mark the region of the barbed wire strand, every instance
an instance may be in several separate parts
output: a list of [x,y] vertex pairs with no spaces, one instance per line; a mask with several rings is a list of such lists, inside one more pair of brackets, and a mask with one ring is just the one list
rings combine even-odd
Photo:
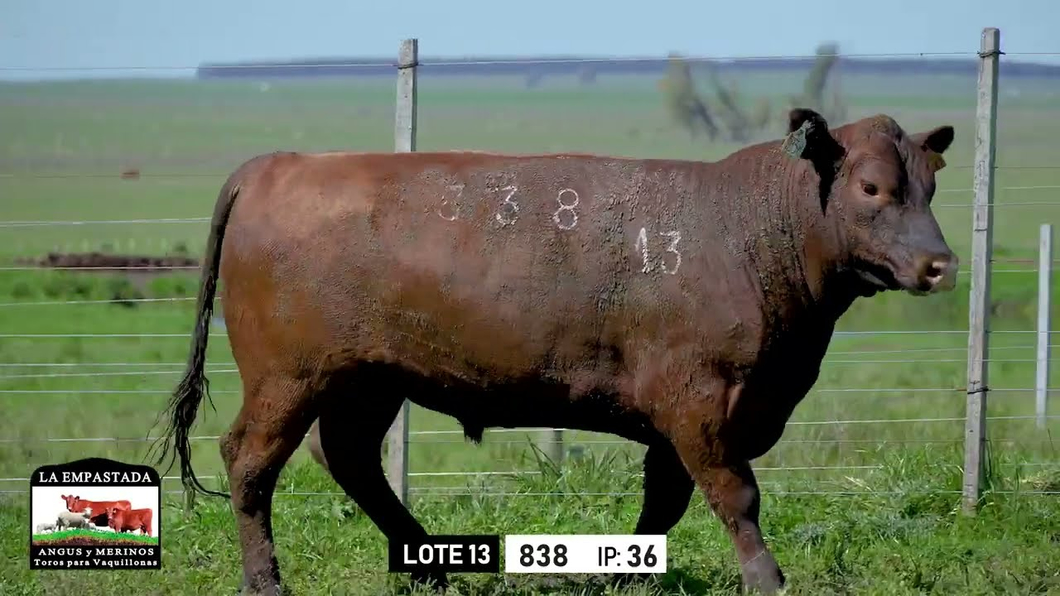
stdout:
[[[170,395],[172,391],[164,389],[0,389],[0,394],[17,395],[131,395]],[[807,394],[842,393],[965,393],[966,388],[914,387],[909,388],[897,387],[874,388],[870,387],[852,387],[850,388],[819,388],[811,389]],[[992,394],[1002,393],[1035,392],[1037,388],[1008,388],[1003,387],[989,389]],[[242,391],[232,390],[215,390],[211,394],[242,394]],[[1058,387],[1047,387],[1047,391],[1060,391]]]
[[[440,493],[434,494],[410,488],[410,492],[417,493],[420,498],[436,497],[441,498],[450,498],[454,496],[485,497],[557,497],[561,498],[580,497],[632,497],[643,496],[642,492],[498,492],[469,492],[465,495],[454,495],[450,493]],[[890,496],[918,494],[935,494],[958,495],[963,493],[956,490],[924,489],[913,491],[882,491],[868,489],[860,491],[762,491],[765,496],[804,496],[808,497],[819,496],[825,497]],[[1011,496],[1049,496],[1060,495],[1060,491],[1028,490],[990,490],[987,494]],[[328,497],[349,498],[345,492],[290,492],[278,490],[272,494],[281,497]],[[0,494],[29,494],[29,490],[0,490]],[[185,491],[175,490],[167,490],[162,493],[169,495],[183,495]]]
[[44,227],[61,226],[113,225],[144,224],[171,224],[194,223],[208,223],[212,219],[208,217],[190,217],[188,218],[166,218],[144,219],[106,220],[45,220],[23,221],[0,221],[0,228]]
[[[183,333],[59,333],[54,334],[40,333],[0,333],[0,338],[15,339],[57,339],[80,338],[178,338],[189,339],[191,334]],[[955,334],[966,335],[968,330],[867,330],[863,331],[836,331],[833,338],[896,335],[950,335]],[[988,332],[993,335],[1020,334],[1038,334],[1038,330],[992,330]],[[211,337],[226,335],[225,329],[215,329],[211,331]],[[1059,334],[1060,330],[1048,330],[1047,334]]]
[[[67,267],[52,267],[45,265],[40,266],[12,267],[0,267],[0,272],[35,272],[58,271],[132,271],[161,272],[172,270],[200,270],[199,266],[167,266],[163,265],[151,266],[102,266],[80,267],[73,266]],[[63,304],[88,303],[84,301],[60,301],[42,302],[20,301],[18,302],[0,303],[0,306],[44,305]],[[992,269],[991,273],[999,274],[1020,273],[1038,273],[1040,269]],[[969,270],[961,269],[958,274],[965,275],[972,274]],[[98,302],[111,302],[114,300],[102,300]],[[171,300],[182,300],[185,298],[174,298]],[[165,299],[156,299],[162,301]]]
[[[157,363],[144,361],[146,362],[78,362],[74,363],[22,362],[6,362],[0,363],[0,367],[87,367],[91,366],[110,367],[155,366],[165,366],[182,367],[186,366],[186,362]],[[840,356],[917,353],[967,352],[967,348],[962,346],[946,348],[926,348],[888,349],[881,350],[875,349],[829,351],[825,361],[831,356]],[[989,351],[1028,350],[1037,350],[1037,345],[1021,345],[1017,346],[991,346]],[[235,366],[235,362],[229,361],[222,362],[210,362],[211,366]],[[905,360],[891,359],[893,360],[881,360],[877,362],[909,362]],[[1049,348],[1060,348],[1060,344],[1049,344]],[[967,362],[964,358],[951,360],[955,362]],[[918,359],[910,362],[921,363],[924,359]],[[863,360],[853,360],[852,362],[874,362]],[[938,362],[943,360],[934,359],[930,362]],[[997,359],[988,359],[997,363]],[[1032,361],[1037,359],[1019,359]]]
[[[0,71],[17,72],[70,72],[200,70],[229,71],[249,70],[296,69],[370,68],[396,70],[399,65],[389,58],[342,60],[298,63],[287,62],[204,63],[193,65],[159,64],[153,65],[108,65],[56,66],[0,65]],[[647,56],[579,57],[559,56],[561,57],[458,59],[449,58],[429,59],[420,59],[417,65],[425,69],[442,66],[540,65],[610,63],[667,63],[671,58],[667,56]],[[824,56],[842,59],[959,57],[976,58],[979,53],[968,51],[950,51],[946,52],[904,52],[870,53],[767,55],[680,56],[683,61],[694,62],[788,60],[813,60]],[[1026,54],[1006,53],[1009,57],[1024,55],[1048,56],[1053,54]]]
[[[866,444],[881,445],[889,443],[902,444],[931,444],[964,443],[963,437],[944,439],[918,438],[894,438],[887,437],[878,439],[781,439],[777,445],[796,444]],[[122,443],[127,442],[136,443],[156,441],[158,437],[16,437],[0,438],[0,443],[82,443],[109,442]],[[444,432],[462,436],[462,431],[411,431],[409,444],[437,444],[442,443],[466,446],[468,441],[464,437],[454,440],[421,439],[411,438],[426,433]],[[645,447],[638,443],[623,439],[583,439],[566,437],[565,443],[576,445],[620,445]],[[499,434],[531,434],[560,429],[485,429],[484,433],[488,436]],[[1034,443],[1025,437],[990,437],[989,442],[1015,442]],[[526,439],[512,440],[489,439],[488,445],[526,444]],[[189,441],[215,441],[220,439],[221,435],[199,435],[189,437]],[[1041,438],[1040,443],[1051,444],[1050,440]],[[580,433],[590,431],[575,431]],[[955,418],[951,420],[964,420]]]
[[[208,217],[187,217],[185,218],[156,218],[113,220],[20,220],[0,221],[0,228],[56,227],[63,226],[119,225],[208,223],[212,219]],[[1049,185],[1029,185],[998,187],[994,191],[1060,190],[1060,185],[1051,184]],[[1060,201],[1052,201],[1017,202],[1009,201],[996,201],[988,204],[994,206],[1041,205],[1051,205],[1060,206]],[[963,194],[975,192],[973,188],[962,188],[958,189],[943,189],[936,191],[936,195],[958,193]],[[934,203],[931,208],[942,207],[974,207],[974,203]],[[19,175],[6,174],[0,176],[0,178],[15,178]],[[168,177],[180,177],[174,174]]]
[[[109,180],[120,179],[125,182],[132,182],[133,180],[122,178],[119,172],[81,172],[77,173],[43,172],[0,172],[0,179],[64,179]],[[232,170],[225,172],[198,172],[188,171],[146,172],[140,171],[135,180],[152,179],[164,180],[169,179],[198,178],[209,178],[224,179],[231,175]],[[1032,170],[1055,170],[1060,169],[1060,165],[1041,164],[1039,165],[995,165],[993,170],[1013,170],[1017,171]],[[975,164],[955,164],[947,165],[947,169],[975,169]],[[972,192],[972,189],[941,189],[936,192]],[[501,149],[487,152],[504,153]],[[480,150],[465,149],[469,151],[484,151]],[[1004,190],[1006,186],[999,189]]]
[[[81,378],[134,376],[147,375],[174,375],[183,374],[184,370],[135,370],[137,371],[103,372],[45,373],[0,375],[0,381],[20,379]],[[830,360],[826,358],[821,365],[887,365],[924,364],[925,362],[949,364],[967,363],[967,359],[935,359],[928,361],[920,359],[845,360]],[[87,364],[83,366],[145,367],[150,366],[161,366],[184,367],[186,363],[112,363],[108,364]],[[985,362],[998,364],[1037,363],[1041,361],[1034,358],[994,359],[987,358]],[[239,369],[207,369],[204,374],[237,374]],[[27,366],[33,367],[64,366],[60,364],[26,365],[0,363],[0,368]],[[1060,356],[1054,356],[1045,360],[1049,362],[1060,362]],[[228,362],[223,365],[235,366],[235,362]]]
[[[21,301],[0,303],[0,307],[50,306],[73,305],[92,305],[105,304],[112,305],[126,303],[149,303],[194,302],[197,298],[191,297],[126,298],[122,297],[107,299],[77,300],[35,301]],[[1017,273],[1024,274],[1040,272],[1036,269],[1022,269],[1020,270],[993,270],[992,273],[1008,274]],[[961,270],[959,275],[972,275],[970,270]],[[40,271],[44,271],[48,268],[30,268]],[[220,302],[222,297],[215,297],[215,301]]]
[[[755,473],[788,473],[814,471],[841,471],[882,470],[886,467],[881,464],[861,464],[857,465],[816,465],[783,467],[773,466],[754,467]],[[478,477],[513,476],[540,476],[543,472],[536,470],[502,470],[500,471],[455,471],[433,472],[407,472],[406,476],[421,478]],[[0,482],[30,482],[30,477],[8,477],[0,478]],[[203,474],[202,479],[209,481],[217,482],[221,480],[218,475],[207,475]],[[161,478],[164,481],[177,481],[182,480],[180,476],[166,476]],[[630,477],[639,478],[644,476],[644,472],[633,472]],[[1060,467],[1060,463],[1043,463],[1042,466],[1056,465]],[[465,487],[429,487],[433,489],[450,488],[467,488]],[[937,464],[933,467],[949,467],[949,464]],[[810,479],[811,483],[824,480]],[[1029,465],[1023,463],[1012,465]]]
[[137,271],[154,272],[176,270],[193,270],[197,271],[201,269],[199,265],[180,266],[158,265],[128,266],[87,266],[83,267],[75,266],[52,266],[45,264],[34,266],[16,266],[0,267],[0,271],[8,272],[45,271]]
[[[0,303],[0,307],[39,306],[78,305],[101,304],[142,303],[193,302],[197,299],[194,297],[171,297],[149,298],[129,298],[120,297],[109,299],[77,300],[53,301],[25,301]],[[220,301],[220,296],[215,300]]]

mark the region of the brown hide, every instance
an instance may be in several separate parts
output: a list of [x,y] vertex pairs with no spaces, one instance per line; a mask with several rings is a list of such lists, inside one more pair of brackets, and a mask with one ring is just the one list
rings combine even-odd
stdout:
[[[783,165],[774,150],[775,163],[747,154],[736,164],[622,160],[584,156],[524,157],[455,154],[272,156],[242,181],[222,254],[223,306],[233,348],[244,362],[318,379],[359,359],[394,364],[444,385],[509,392],[528,384],[563,401],[601,394],[618,396],[622,408],[657,417],[652,426],[670,428],[676,420],[658,419],[659,387],[698,393],[705,372],[742,377],[777,340],[766,327],[768,320],[804,311],[814,298],[785,273],[802,269],[794,240],[810,222],[787,220],[789,233],[764,233],[756,223],[787,219],[774,196],[795,180],[777,180],[775,189],[733,202],[732,190]],[[484,426],[526,425],[535,412],[519,410],[506,398],[455,398],[453,403],[423,403],[456,415],[476,437]],[[807,339],[821,347],[809,357],[822,356],[827,327]],[[518,210],[502,207],[511,185]],[[297,345],[297,350],[276,350],[279,345]],[[561,210],[558,199],[577,207]],[[446,187],[464,184],[459,194]]]

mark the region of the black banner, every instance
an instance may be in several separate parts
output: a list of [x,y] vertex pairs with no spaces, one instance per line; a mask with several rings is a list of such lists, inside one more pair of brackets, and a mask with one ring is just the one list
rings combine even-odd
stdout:
[[438,535],[405,542],[395,541],[389,543],[389,571],[403,573],[420,572],[441,572],[498,573],[500,569],[500,537],[496,535]]

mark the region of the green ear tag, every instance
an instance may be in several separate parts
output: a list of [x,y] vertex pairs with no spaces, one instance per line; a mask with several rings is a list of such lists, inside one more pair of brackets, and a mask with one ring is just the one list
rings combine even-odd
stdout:
[[793,159],[801,158],[802,154],[806,147],[807,143],[807,134],[811,126],[811,122],[807,120],[796,130],[788,134],[785,138],[782,144],[782,151],[789,157]]

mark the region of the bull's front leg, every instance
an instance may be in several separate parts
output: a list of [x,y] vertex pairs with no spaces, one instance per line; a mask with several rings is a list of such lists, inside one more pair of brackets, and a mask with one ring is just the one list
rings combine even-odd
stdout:
[[745,587],[759,591],[764,594],[771,594],[783,587],[785,579],[783,574],[765,543],[759,526],[760,494],[755,477],[749,462],[743,461],[701,468],[695,473],[696,482],[704,492],[709,503],[716,515],[725,525],[737,551]]
[[684,426],[675,434],[674,443],[678,453],[696,484],[703,492],[713,511],[726,528],[735,547],[741,568],[744,588],[771,595],[784,586],[784,576],[764,541],[759,524],[761,496],[753,471],[748,460],[736,449],[729,448],[718,435],[720,429],[726,426],[726,413],[731,412],[730,401],[738,396],[738,391],[729,391],[728,399],[699,401],[685,410]]

